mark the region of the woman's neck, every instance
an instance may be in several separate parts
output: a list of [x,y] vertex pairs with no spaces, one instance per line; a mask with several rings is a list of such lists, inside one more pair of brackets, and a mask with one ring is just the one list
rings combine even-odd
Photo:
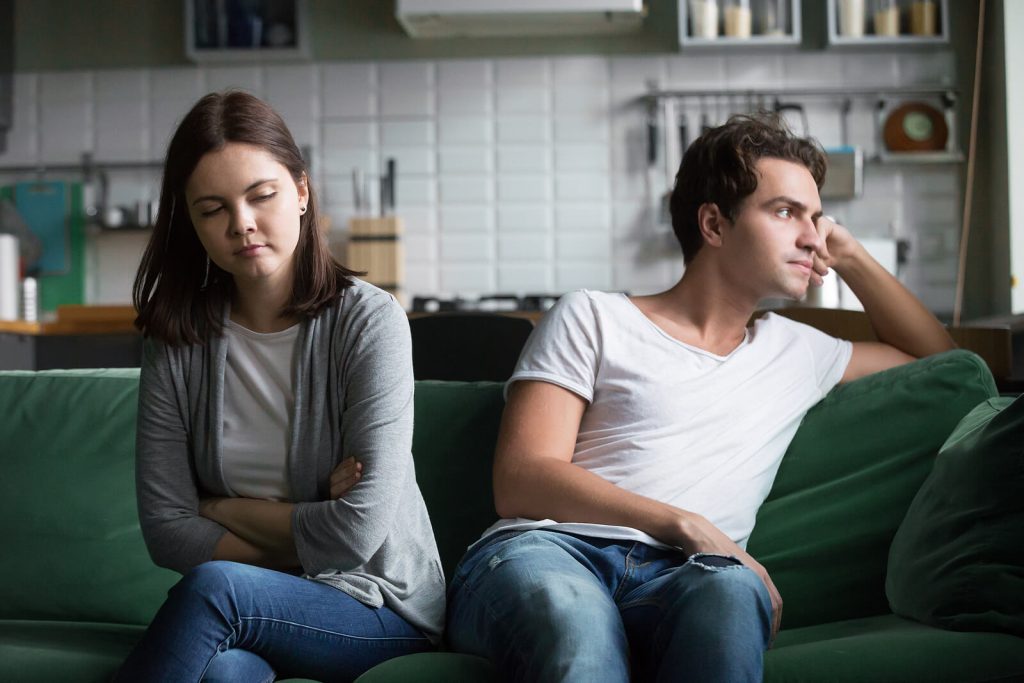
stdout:
[[291,289],[270,287],[268,283],[240,283],[236,280],[230,315],[232,321],[252,331],[264,333],[281,331],[295,325],[299,320],[297,316],[282,314],[291,297]]

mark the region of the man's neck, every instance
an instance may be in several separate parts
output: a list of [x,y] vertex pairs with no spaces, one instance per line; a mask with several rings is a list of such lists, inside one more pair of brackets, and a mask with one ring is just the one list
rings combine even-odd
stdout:
[[745,337],[747,324],[758,303],[727,285],[714,270],[705,266],[698,260],[690,265],[679,282],[670,289],[654,295],[631,299],[645,315],[667,333],[683,342],[719,355],[726,355],[739,345]]

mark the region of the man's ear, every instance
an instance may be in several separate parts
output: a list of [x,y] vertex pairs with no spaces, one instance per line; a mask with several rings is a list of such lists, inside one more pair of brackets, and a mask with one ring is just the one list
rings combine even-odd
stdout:
[[700,206],[698,210],[698,226],[704,241],[708,245],[716,247],[721,246],[722,242],[722,233],[726,220],[724,216],[717,205],[713,203],[705,203]]

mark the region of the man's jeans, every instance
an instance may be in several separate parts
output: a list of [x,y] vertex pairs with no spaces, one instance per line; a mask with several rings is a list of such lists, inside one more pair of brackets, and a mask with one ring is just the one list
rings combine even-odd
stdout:
[[660,549],[638,542],[605,540],[546,530],[497,533],[463,559],[452,580],[449,592],[447,639],[454,650],[488,657],[509,678],[516,681],[577,681],[581,682],[616,681],[637,681],[718,681],[734,683],[761,680],[763,655],[769,644],[772,616],[769,592],[759,576],[733,558],[699,554],[688,558],[680,551]]
[[350,681],[377,663],[393,657],[433,649],[426,636],[388,608],[370,608],[331,586],[284,573],[233,562],[215,561],[198,565],[175,585],[142,639],[119,670],[116,681],[233,681],[259,683],[279,677],[305,677],[325,681]]

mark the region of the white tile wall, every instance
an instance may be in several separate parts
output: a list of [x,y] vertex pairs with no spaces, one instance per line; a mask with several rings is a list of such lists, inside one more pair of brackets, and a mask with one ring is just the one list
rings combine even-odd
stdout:
[[[895,86],[952,82],[954,65],[950,50],[916,52],[665,55],[366,62],[15,74],[14,124],[6,154],[0,155],[0,185],[22,179],[3,167],[77,162],[87,150],[100,161],[160,159],[175,124],[202,93],[233,86],[266,97],[285,117],[300,143],[313,146],[314,176],[335,230],[331,244],[341,242],[345,225],[354,212],[350,174],[354,167],[366,173],[372,211],[377,209],[378,178],[388,157],[398,160],[398,210],[406,224],[407,288],[410,294],[562,291],[577,287],[654,291],[671,285],[683,270],[678,248],[667,226],[658,225],[659,201],[672,179],[660,160],[650,169],[646,156],[646,113],[635,101],[651,85],[674,88],[765,88],[827,86]],[[861,236],[909,238],[912,249],[903,277],[931,305],[945,312],[951,304],[962,180],[958,166],[890,166],[868,163],[864,198],[827,204]],[[89,296],[98,302],[126,302],[142,239],[102,237],[91,244]],[[839,116],[833,104],[808,105],[809,132],[827,145],[843,143]],[[872,103],[855,101],[846,142],[863,145],[869,155],[876,151]],[[127,202],[155,194],[157,174],[115,173],[113,194]],[[718,122],[745,102],[708,98],[687,108],[692,139],[703,114]]]

